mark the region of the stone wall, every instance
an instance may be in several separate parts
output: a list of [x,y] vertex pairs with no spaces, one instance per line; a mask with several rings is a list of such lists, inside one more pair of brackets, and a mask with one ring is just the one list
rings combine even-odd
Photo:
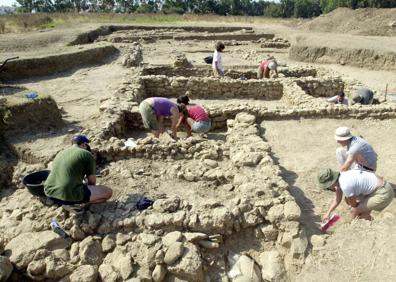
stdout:
[[125,146],[125,139],[120,139],[113,137],[107,141],[97,142],[97,140],[93,140],[93,144],[95,148],[95,152],[100,159],[104,159],[108,162],[131,158],[140,158],[156,160],[167,159],[181,160],[198,159],[206,155],[211,156],[211,159],[220,160],[223,158],[223,151],[226,151],[222,144],[218,144],[216,141],[203,139],[193,139],[179,140],[175,143],[173,140],[165,141],[160,141],[152,137],[137,140],[136,147],[129,148]]
[[309,78],[303,78],[296,80],[296,83],[308,94],[315,97],[331,97],[337,95],[344,90],[344,83],[341,78],[324,77],[326,78],[319,78],[315,79]]
[[[193,77],[209,77],[213,75],[213,73],[210,64],[206,67],[182,68],[176,68],[166,65],[161,66],[153,66],[145,67],[142,71],[142,75],[165,75],[169,77],[176,76]],[[284,67],[279,67],[278,70],[279,74],[281,74],[285,77],[307,77],[309,76],[316,77],[317,73],[316,69],[312,68],[306,68]],[[243,76],[247,79],[257,79],[257,70],[251,66],[247,66],[251,70],[234,69],[230,68],[225,70],[225,76],[235,79],[239,79]]]
[[171,97],[175,98],[179,96],[184,95],[186,91],[190,91],[190,98],[195,99],[213,99],[236,98],[243,99],[248,98],[268,100],[273,100],[280,99],[282,95],[282,83],[278,80],[247,80],[245,81],[229,79],[205,78],[198,78],[192,77],[188,78],[182,77],[152,76],[142,77],[146,93],[146,97],[160,96],[161,97]]
[[177,29],[181,29],[188,32],[192,31],[199,32],[211,32],[215,33],[220,32],[233,32],[243,30],[252,30],[252,27],[234,27],[230,26],[218,27],[211,27],[189,26],[179,26],[176,28],[173,26],[150,26],[128,25],[104,25],[96,29],[86,32],[80,34],[72,41],[67,45],[75,45],[86,44],[94,42],[97,38],[101,36],[105,36],[117,31],[138,30],[160,30],[169,31]]

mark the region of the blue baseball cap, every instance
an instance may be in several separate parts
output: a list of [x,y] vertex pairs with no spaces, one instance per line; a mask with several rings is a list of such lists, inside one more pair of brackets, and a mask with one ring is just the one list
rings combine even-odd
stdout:
[[89,144],[90,142],[88,138],[84,135],[83,134],[79,134],[79,135],[74,136],[72,140],[72,143],[75,144],[79,145],[84,144]]

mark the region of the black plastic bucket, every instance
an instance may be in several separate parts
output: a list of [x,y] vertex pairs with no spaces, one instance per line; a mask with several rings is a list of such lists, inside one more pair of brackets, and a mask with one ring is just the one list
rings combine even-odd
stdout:
[[48,176],[50,172],[50,170],[41,170],[43,171],[38,171],[27,175],[22,178],[22,182],[27,188],[31,194],[35,196],[44,197],[46,196],[44,192],[44,183]]

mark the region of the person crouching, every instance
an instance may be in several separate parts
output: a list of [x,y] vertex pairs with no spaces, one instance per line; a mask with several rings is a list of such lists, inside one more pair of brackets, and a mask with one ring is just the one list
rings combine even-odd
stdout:
[[85,135],[75,135],[72,140],[72,146],[59,152],[56,156],[53,162],[51,171],[44,185],[44,191],[46,195],[57,204],[62,205],[71,205],[89,203],[99,203],[107,201],[112,195],[112,190],[108,187],[100,185],[96,185],[96,166],[94,158],[90,151],[89,140]]
[[190,101],[189,97],[185,95],[178,98],[177,100],[180,116],[178,123],[176,126],[178,129],[183,123],[187,130],[187,135],[190,136],[192,131],[198,133],[204,133],[208,132],[211,128],[211,122],[206,111],[202,106],[195,104],[190,104],[189,101]]
[[323,189],[330,190],[336,193],[336,195],[332,203],[323,218],[325,220],[329,219],[332,212],[339,205],[344,194],[346,203],[350,206],[350,213],[352,218],[364,219],[371,220],[371,210],[381,211],[391,203],[394,197],[394,193],[393,188],[390,183],[375,174],[376,173],[356,169],[343,172],[338,172],[331,169],[325,169],[318,173],[319,186]]

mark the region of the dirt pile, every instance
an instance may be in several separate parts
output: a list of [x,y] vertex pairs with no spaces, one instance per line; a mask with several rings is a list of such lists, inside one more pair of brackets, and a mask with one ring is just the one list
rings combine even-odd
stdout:
[[347,33],[351,34],[360,35],[383,36],[396,36],[396,9],[378,9],[370,8],[353,10],[346,8],[339,8],[329,13],[316,18],[309,22],[302,25],[302,29],[310,31],[321,32]]

